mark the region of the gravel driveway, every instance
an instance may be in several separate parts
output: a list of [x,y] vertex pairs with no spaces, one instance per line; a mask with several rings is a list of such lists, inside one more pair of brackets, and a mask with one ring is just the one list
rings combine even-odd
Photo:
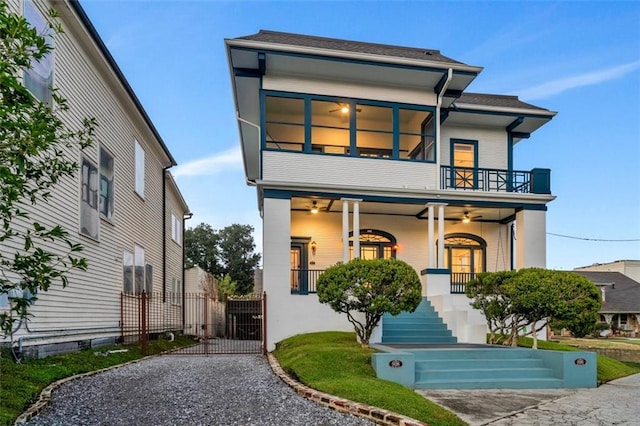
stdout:
[[152,358],[67,383],[55,391],[50,404],[44,412],[30,421],[28,425],[248,425],[373,425],[369,421],[322,407],[300,396],[273,374],[265,358],[255,355],[179,356],[166,355]]

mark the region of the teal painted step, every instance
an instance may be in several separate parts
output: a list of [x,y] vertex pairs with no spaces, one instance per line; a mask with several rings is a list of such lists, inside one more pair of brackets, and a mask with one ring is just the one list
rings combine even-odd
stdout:
[[394,316],[386,314],[383,318],[382,333],[382,344],[449,344],[456,343],[457,339],[453,336],[428,300],[424,297],[417,309],[413,313],[403,312],[398,315]]
[[553,378],[533,378],[529,379],[485,379],[463,380],[445,380],[441,381],[415,382],[415,388],[420,389],[551,389],[560,388],[564,385],[562,380]]
[[497,348],[488,346],[475,348],[411,350],[415,357],[415,387],[419,389],[534,389],[559,388],[563,387],[563,381],[554,376],[553,370],[544,367],[544,362],[540,359],[534,358],[532,350],[521,348]]

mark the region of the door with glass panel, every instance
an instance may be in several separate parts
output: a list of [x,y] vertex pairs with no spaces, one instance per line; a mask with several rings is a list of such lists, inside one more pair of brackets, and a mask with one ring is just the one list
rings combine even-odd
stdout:
[[[359,241],[360,241],[360,259],[384,259],[395,258],[395,253],[396,241],[394,236],[383,231],[367,229],[368,230],[361,230]],[[350,237],[349,241],[350,247],[349,249],[350,259],[353,259],[353,233],[350,233]]]
[[452,157],[451,180],[455,188],[466,189],[477,189],[477,143],[474,141],[452,141],[451,155]]
[[309,290],[308,287],[308,258],[307,251],[308,243],[298,242],[291,242],[290,261],[290,282],[291,292],[294,293],[307,294]]

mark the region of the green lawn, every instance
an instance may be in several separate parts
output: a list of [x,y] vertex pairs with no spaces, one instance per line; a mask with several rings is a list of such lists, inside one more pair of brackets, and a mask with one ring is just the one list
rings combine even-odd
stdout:
[[370,361],[373,350],[362,348],[356,341],[354,333],[336,332],[325,332],[294,336],[277,344],[274,354],[285,371],[293,377],[314,389],[351,400],[379,407],[423,421],[433,426],[442,425],[464,425],[465,423],[454,414],[429,401],[412,390],[395,383],[377,379]]
[[[59,379],[124,363],[144,357],[139,346],[113,346],[92,349],[72,354],[53,356],[41,359],[25,360],[18,364],[14,363],[8,350],[3,349],[0,356],[0,425],[11,425],[20,414],[36,401],[40,393],[46,386]],[[173,343],[163,339],[152,342],[151,348],[156,353],[175,348],[189,345],[194,343],[192,339],[179,335]],[[108,350],[128,348],[128,352],[116,353],[105,356],[95,354],[102,353]]]

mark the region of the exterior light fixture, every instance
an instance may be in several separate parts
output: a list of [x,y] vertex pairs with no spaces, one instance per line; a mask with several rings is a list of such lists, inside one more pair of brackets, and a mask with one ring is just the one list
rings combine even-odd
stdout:
[[312,206],[310,210],[310,213],[315,214],[317,214],[319,211],[316,201],[313,201]]
[[345,114],[349,113],[349,108],[348,106],[344,106],[340,109],[343,114]]
[[317,243],[314,241],[313,240],[310,244],[312,253],[315,257],[317,247]]

